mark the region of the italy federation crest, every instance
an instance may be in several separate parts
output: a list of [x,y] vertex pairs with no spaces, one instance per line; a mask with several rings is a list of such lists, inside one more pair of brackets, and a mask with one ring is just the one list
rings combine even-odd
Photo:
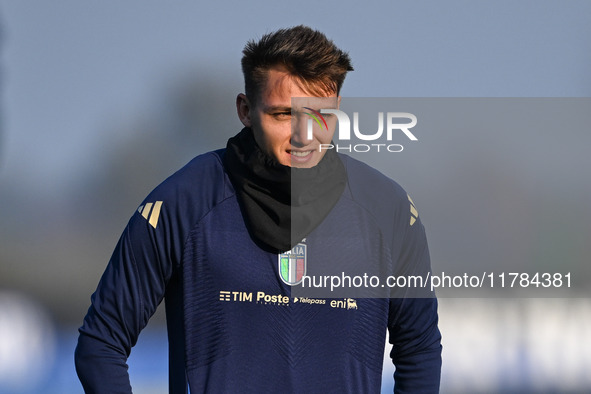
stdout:
[[291,250],[278,255],[278,270],[281,280],[288,285],[293,286],[299,284],[306,273],[306,251],[307,247],[304,240],[296,245]]

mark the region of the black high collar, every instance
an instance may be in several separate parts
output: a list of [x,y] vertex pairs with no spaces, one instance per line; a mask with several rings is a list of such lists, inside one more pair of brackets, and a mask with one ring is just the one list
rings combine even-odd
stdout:
[[258,245],[264,249],[275,253],[289,250],[298,243],[320,224],[337,202],[345,187],[347,178],[344,166],[336,153],[329,149],[318,165],[311,168],[297,168],[282,165],[262,151],[256,143],[251,128],[244,128],[240,133],[229,139],[224,157],[224,166],[236,190],[247,228],[251,236]]

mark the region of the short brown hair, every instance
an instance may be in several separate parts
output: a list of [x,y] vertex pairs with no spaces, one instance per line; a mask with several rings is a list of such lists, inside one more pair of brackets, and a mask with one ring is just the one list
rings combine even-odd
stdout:
[[331,92],[339,93],[347,72],[353,70],[349,55],[340,49],[322,33],[302,25],[286,29],[281,29],[275,32],[264,35],[259,41],[251,40],[245,46],[241,63],[245,81],[245,93],[251,100],[255,99],[266,79],[267,71],[274,66],[282,66],[302,84],[302,88],[312,93]]

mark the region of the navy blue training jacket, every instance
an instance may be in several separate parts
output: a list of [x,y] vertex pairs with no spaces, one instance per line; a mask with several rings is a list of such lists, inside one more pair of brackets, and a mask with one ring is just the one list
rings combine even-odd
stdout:
[[[157,187],[145,200],[130,220],[101,279],[81,329],[75,356],[77,371],[86,393],[131,393],[126,361],[141,332],[161,301],[165,299],[169,344],[169,381],[171,393],[204,393],[380,393],[382,363],[387,330],[393,347],[391,354],[395,367],[395,393],[438,393],[441,367],[441,338],[437,325],[437,302],[436,298],[372,298],[302,299],[291,296],[292,287],[280,279],[278,256],[258,248],[248,234],[235,192],[222,163],[223,149],[197,157]],[[324,221],[305,240],[308,255],[316,255],[316,261],[329,259],[347,265],[376,254],[386,260],[394,275],[424,274],[430,271],[430,261],[424,230],[412,201],[399,185],[363,163],[342,155],[349,182],[340,199]],[[314,272],[309,265],[307,275]]]

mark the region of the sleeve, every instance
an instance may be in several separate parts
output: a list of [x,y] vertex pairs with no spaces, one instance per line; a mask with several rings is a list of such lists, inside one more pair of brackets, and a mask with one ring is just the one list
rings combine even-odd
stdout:
[[[391,353],[391,357],[395,366],[394,378],[395,382],[394,392],[399,394],[406,393],[439,393],[441,365],[441,336],[438,327],[437,300],[434,293],[425,289],[407,288],[404,294],[399,294],[390,300],[388,324],[389,334],[389,341],[393,346]],[[406,229],[402,244],[400,246],[397,275],[412,276],[420,276],[425,280],[431,272],[430,259],[425,232],[412,201],[409,196],[410,215],[403,215]],[[409,206],[405,204],[405,211],[409,213]]]
[[[128,372],[127,360],[132,348],[136,343],[140,332],[145,326],[164,296],[167,283],[172,274],[172,265],[164,236],[165,218],[161,217],[160,226],[156,221],[159,216],[165,216],[159,212],[156,217],[154,207],[149,222],[146,214],[135,213],[121,237],[94,294],[91,298],[91,305],[80,329],[78,342],[75,352],[76,371],[86,393],[132,393]],[[148,203],[140,208],[146,209]]]

